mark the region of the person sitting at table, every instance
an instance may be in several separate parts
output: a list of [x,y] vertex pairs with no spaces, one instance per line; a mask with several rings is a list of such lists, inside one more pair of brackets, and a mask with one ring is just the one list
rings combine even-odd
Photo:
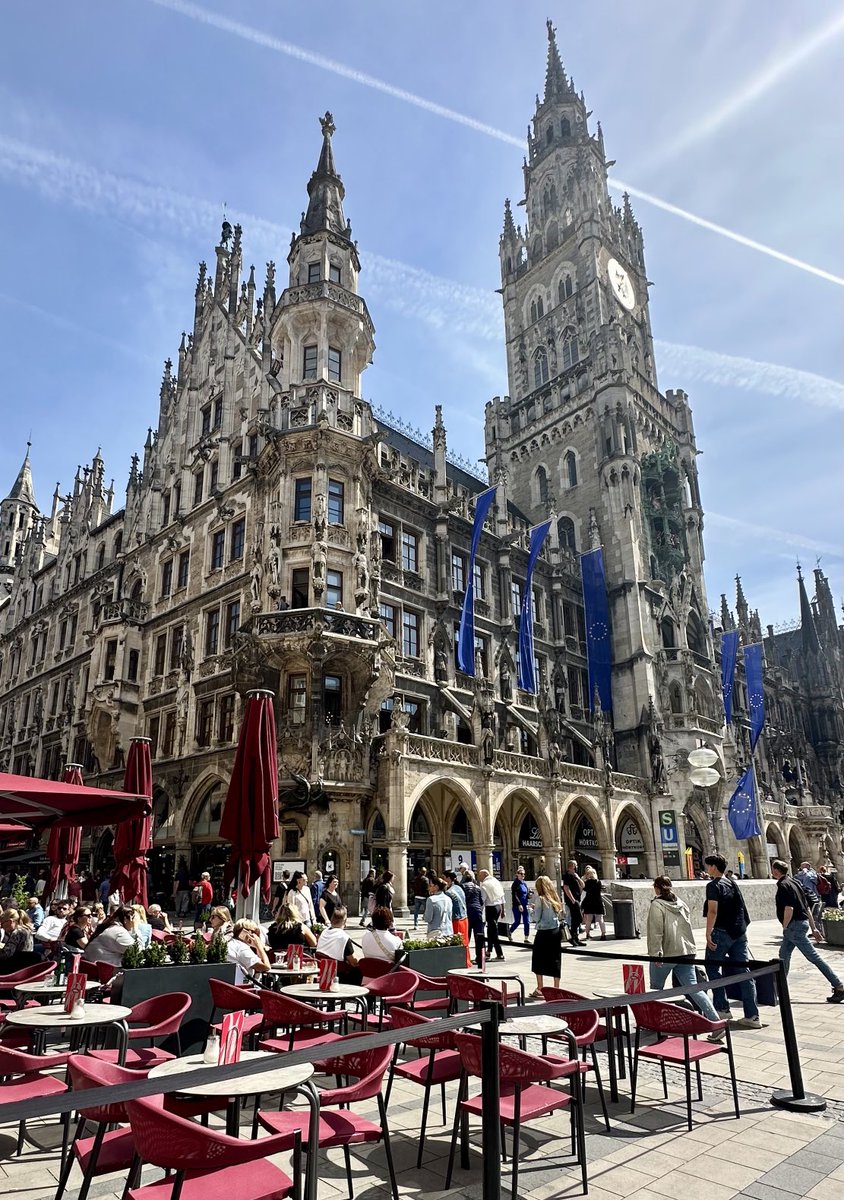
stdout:
[[261,974],[271,970],[271,964],[262,941],[260,927],[254,921],[243,919],[234,924],[232,935],[227,945],[227,961],[236,964],[239,970],[236,976],[236,983],[242,982],[244,973]]
[[65,950],[73,954],[82,952],[88,944],[92,931],[92,909],[88,906],[79,906],[72,915],[63,939]]
[[66,900],[58,900],[51,904],[49,913],[35,932],[35,937],[38,941],[52,943],[60,940],[62,932],[66,926],[71,906]]
[[210,930],[214,934],[218,933],[227,941],[232,938],[234,931],[234,924],[232,915],[230,909],[225,906],[215,906],[211,911],[209,917]]
[[292,945],[301,945],[315,948],[317,940],[312,931],[303,925],[289,903],[285,901],[278,910],[274,922],[269,925],[267,932],[267,940],[270,947],[274,952],[282,952]]
[[171,933],[173,932],[168,915],[164,912],[159,904],[150,904],[147,910],[147,920],[152,929],[160,932]]
[[376,907],[372,914],[372,926],[363,933],[361,944],[361,953],[364,958],[375,958],[394,963],[404,956],[403,942],[392,929],[393,920],[391,911],[384,907]]
[[33,931],[37,930],[45,919],[45,915],[39,897],[35,895],[31,895],[28,899],[27,915],[33,927]]
[[152,927],[147,918],[147,912],[143,905],[136,903],[132,905],[135,915],[135,926],[134,930],[136,938],[142,949],[146,949],[150,945],[152,938]]
[[443,939],[453,936],[454,931],[452,921],[452,915],[453,909],[450,897],[445,893],[449,885],[444,879],[432,875],[429,880],[429,894],[424,913],[427,928],[426,931],[429,938]]
[[90,962],[102,962],[115,967],[121,967],[123,955],[128,948],[136,944],[135,931],[136,914],[131,906],[120,906],[103,922],[98,927],[90,937],[83,953],[83,959]]
[[0,949],[0,974],[9,974],[33,963],[33,936],[31,927],[28,922],[22,922],[20,910],[8,906],[0,916],[0,928],[3,934],[3,943]]
[[354,953],[354,946],[345,928],[347,916],[346,907],[337,904],[332,914],[331,925],[320,934],[317,944],[317,952],[338,961],[337,978],[339,982],[361,985],[362,973]]

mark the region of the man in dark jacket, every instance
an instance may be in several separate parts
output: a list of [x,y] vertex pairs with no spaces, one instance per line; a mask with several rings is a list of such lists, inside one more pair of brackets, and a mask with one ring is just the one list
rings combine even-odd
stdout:
[[524,937],[525,943],[529,940],[530,924],[530,918],[528,906],[529,890],[525,877],[525,869],[520,866],[512,883],[511,890],[513,921],[509,930],[511,941],[513,932],[523,923]]
[[777,916],[783,928],[783,937],[779,956],[787,972],[794,949],[798,949],[810,963],[816,966],[830,983],[833,990],[827,1001],[835,1004],[844,1003],[844,984],[831,967],[820,955],[810,940],[810,936],[821,941],[821,935],[815,924],[811,902],[800,882],[789,875],[788,864],[781,860],[774,860],[771,865],[772,873],[777,882],[776,897]]
[[470,931],[474,938],[476,965],[481,969],[485,964],[485,911],[483,891],[475,880],[473,872],[467,869],[463,872],[462,885],[466,900],[467,917]]

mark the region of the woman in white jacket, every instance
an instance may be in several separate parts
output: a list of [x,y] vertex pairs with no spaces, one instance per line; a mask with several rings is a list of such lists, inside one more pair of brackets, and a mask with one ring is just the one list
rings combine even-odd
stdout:
[[[696,948],[688,907],[673,891],[671,879],[661,875],[653,881],[655,896],[648,911],[647,932],[648,954],[669,959],[686,959],[686,962],[651,962],[650,967],[650,989],[661,989],[673,971],[680,986],[692,985],[697,981],[693,964]],[[687,996],[708,1020],[721,1022],[708,993],[695,991]],[[721,1041],[725,1031],[719,1030],[710,1035],[710,1040]]]

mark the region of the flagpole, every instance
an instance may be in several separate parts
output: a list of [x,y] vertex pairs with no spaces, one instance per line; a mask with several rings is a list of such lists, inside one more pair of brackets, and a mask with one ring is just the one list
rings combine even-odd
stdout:
[[768,863],[761,794],[758,783],[755,764],[755,753],[751,753],[751,765],[754,790],[754,799],[756,814],[756,822],[763,849],[763,860],[766,867],[765,878],[770,878],[770,868]]

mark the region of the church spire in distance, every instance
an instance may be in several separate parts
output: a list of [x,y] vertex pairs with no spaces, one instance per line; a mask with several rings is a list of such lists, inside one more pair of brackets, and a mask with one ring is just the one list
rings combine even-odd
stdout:
[[546,22],[548,37],[548,51],[544,98],[544,103],[561,98],[572,90],[562,64],[557,45],[555,29],[550,19]]
[[30,462],[30,456],[31,442],[28,441],[25,457],[15,481],[7,498],[9,500],[15,500],[32,507],[33,509],[37,507],[35,499],[34,488]]
[[301,235],[306,236],[325,231],[350,239],[351,228],[344,215],[342,203],[345,196],[345,189],[335,166],[331,139],[336,129],[331,112],[327,112],[320,120],[323,137],[321,152],[317,166],[308,184],[309,205],[301,224]]

